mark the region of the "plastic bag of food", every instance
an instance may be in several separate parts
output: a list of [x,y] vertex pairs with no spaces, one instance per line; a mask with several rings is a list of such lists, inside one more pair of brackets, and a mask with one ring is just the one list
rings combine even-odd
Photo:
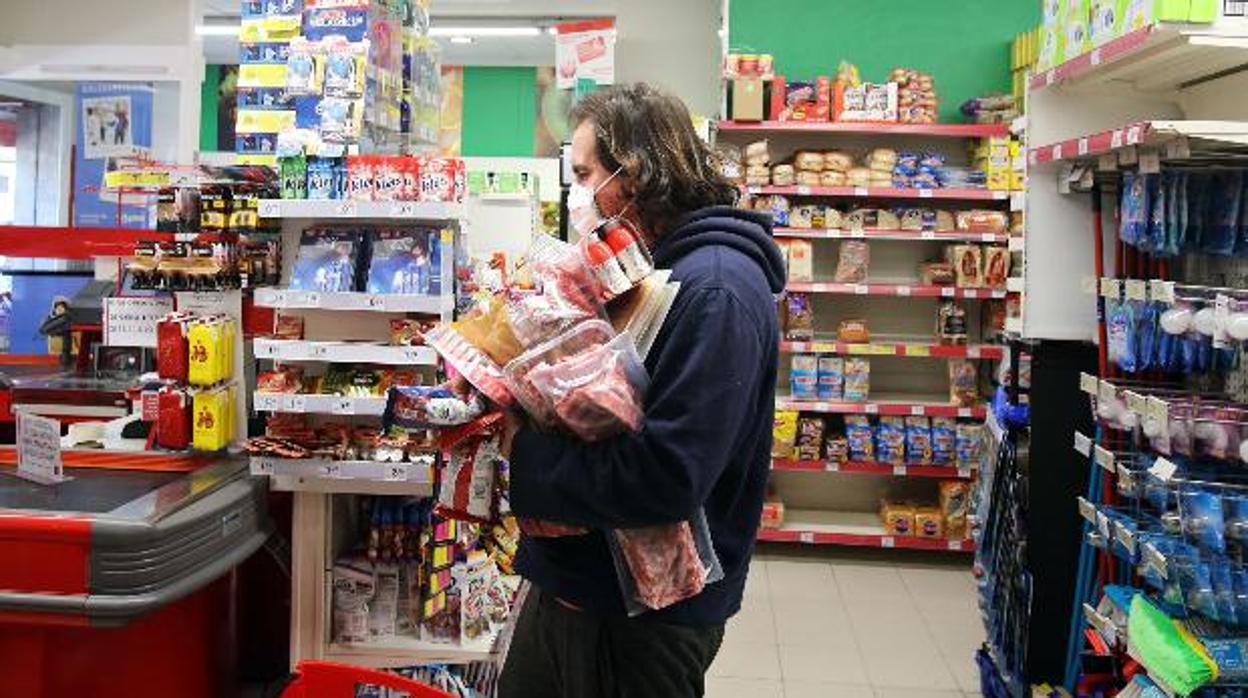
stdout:
[[389,389],[383,420],[387,432],[402,431],[418,431],[465,424],[481,416],[485,410],[485,404],[480,395],[473,392],[458,395],[449,385],[433,386],[396,386]]
[[704,512],[700,510],[693,520],[683,523],[612,531],[607,537],[628,613],[633,616],[652,610],[662,609],[701,593],[705,586],[723,579],[723,570],[714,551]]
[[[472,319],[471,316],[462,321],[436,327],[425,336],[426,342],[453,368],[478,390],[500,406],[510,407],[515,401],[507,385],[501,367],[491,356],[472,341],[471,337],[479,340],[493,334],[484,328],[487,321],[479,319],[473,322],[482,323],[480,327],[473,327],[466,335],[460,328]],[[490,313],[496,317],[503,307],[501,299],[496,295],[490,302]],[[515,341],[514,335],[507,331],[511,342]]]
[[799,417],[799,413],[795,411],[777,410],[773,419],[773,434],[772,457],[780,459],[793,459],[796,443]]
[[785,315],[785,331],[786,339],[793,341],[811,341],[814,336],[814,319],[810,296],[804,293],[788,293],[783,300]]
[[838,265],[835,274],[834,280],[839,283],[860,283],[866,280],[870,258],[869,245],[865,241],[849,240],[843,242],[840,246]]
[[484,523],[492,521],[496,503],[494,482],[499,462],[502,458],[500,450],[501,434],[494,432],[485,437],[462,442],[450,450],[448,458],[441,471],[439,491],[435,513],[445,518]]
[[973,406],[978,400],[978,383],[977,370],[973,362],[965,360],[949,360],[948,365],[950,384],[950,399],[952,403],[961,406]]

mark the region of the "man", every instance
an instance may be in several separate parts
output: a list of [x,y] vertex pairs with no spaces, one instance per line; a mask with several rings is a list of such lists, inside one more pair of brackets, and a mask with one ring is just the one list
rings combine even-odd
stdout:
[[[511,461],[511,507],[518,516],[587,527],[592,533],[564,538],[522,538],[517,568],[535,587],[522,610],[500,686],[502,698],[695,697],[703,694],[705,673],[720,647],[725,621],[739,610],[768,478],[779,334],[774,295],[784,288],[783,258],[770,236],[771,218],[731,207],[738,191],[717,171],[714,155],[693,129],[689,113],[679,100],[645,85],[614,86],[588,95],[573,110],[572,164],[578,190],[568,198],[573,221],[620,218],[642,234],[658,268],[670,268],[681,289],[645,364],[652,380],[645,396],[645,419],[640,431],[593,443],[520,427],[503,442]],[[658,611],[628,618],[605,537],[611,529],[660,525],[688,521],[703,509],[725,577],[695,596]]]

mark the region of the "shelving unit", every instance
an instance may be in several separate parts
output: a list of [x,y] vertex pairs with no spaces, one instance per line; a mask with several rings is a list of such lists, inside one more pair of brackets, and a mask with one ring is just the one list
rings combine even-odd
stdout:
[[717,129],[722,132],[767,133],[793,132],[803,134],[854,134],[962,138],[978,138],[1008,135],[1008,124],[921,124],[858,122],[765,121],[755,122],[743,122],[722,120],[717,123]]
[[451,312],[454,308],[453,295],[426,295],[374,294],[359,292],[322,292],[282,289],[262,288],[255,291],[255,304],[260,307],[280,309],[305,309],[347,311],[365,311],[385,313],[413,313],[439,315]]
[[330,395],[271,393],[257,392],[252,394],[254,409],[258,412],[351,416],[382,416],[386,402],[386,397],[358,397]]
[[816,187],[796,185],[794,186],[751,186],[745,188],[745,192],[752,195],[771,195],[827,197],[834,198],[909,199],[961,202],[1005,201],[1009,199],[1009,192],[980,189],[943,188],[933,189],[923,189],[880,187]]
[[898,230],[850,230],[828,229],[805,229],[785,227],[773,228],[773,235],[778,238],[839,239],[858,239],[870,241],[918,241],[1008,243],[1011,239],[1008,234],[984,233],[975,233],[963,231],[920,231]]
[[891,465],[886,463],[851,461],[838,463],[834,461],[811,461],[780,459],[772,459],[772,471],[795,472],[834,472],[926,478],[949,479],[969,479],[973,472],[969,469],[962,469],[946,466]]
[[831,340],[819,340],[808,342],[781,341],[780,350],[786,353],[800,353],[877,356],[900,356],[922,358],[952,358],[998,360],[1004,358],[1004,348],[997,345],[952,345],[935,343],[919,339],[909,340],[886,341],[882,338],[878,338],[870,343],[853,343]]
[[940,539],[911,536],[888,535],[884,530],[876,514],[868,513],[813,510],[786,510],[784,523],[779,529],[761,529],[758,538],[762,541],[878,548],[889,548],[951,552],[968,552],[972,550],[971,540]]
[[317,220],[374,220],[437,223],[447,223],[461,220],[464,212],[464,204],[437,202],[396,201],[359,201],[347,199],[317,200],[266,199],[258,202],[257,208],[260,216],[266,218]]
[[255,358],[270,359],[287,362],[320,362],[374,364],[416,366],[437,366],[437,354],[431,348],[420,346],[395,346],[363,342],[284,340],[256,338],[253,345]]
[[967,407],[950,404],[930,396],[917,396],[902,394],[872,394],[872,400],[861,402],[839,401],[796,400],[780,395],[776,402],[776,409],[825,414],[855,414],[895,416],[956,417],[982,419],[987,415],[987,407],[982,405]]
[[947,286],[924,285],[912,282],[886,283],[888,282],[850,283],[826,282],[789,282],[785,287],[790,291],[824,294],[859,295],[881,296],[970,299],[1005,298],[1007,291],[1003,289],[973,288],[959,288]]

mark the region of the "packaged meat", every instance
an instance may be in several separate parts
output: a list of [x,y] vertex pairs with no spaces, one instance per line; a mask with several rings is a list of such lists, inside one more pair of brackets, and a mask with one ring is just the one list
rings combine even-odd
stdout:
[[772,458],[789,459],[793,458],[797,435],[799,415],[797,411],[776,410],[773,420],[773,435]]
[[437,324],[437,320],[425,320],[405,318],[390,319],[390,344],[394,346],[422,346],[424,342],[424,333],[432,329]]
[[273,335],[274,339],[287,339],[300,340],[304,338],[305,322],[303,317],[299,315],[278,315],[276,319],[275,328]]
[[789,241],[787,246],[788,258],[788,280],[795,282],[808,282],[813,280],[813,246],[811,240],[801,239],[794,239]]
[[868,275],[868,269],[870,258],[870,249],[868,243],[858,240],[844,240],[840,245],[838,263],[834,279],[837,283],[860,283],[865,281]]
[[960,406],[968,407],[974,405],[978,400],[978,377],[977,370],[973,361],[959,360],[949,360],[948,365],[950,384],[950,398],[951,402]]
[[760,527],[768,529],[778,529],[783,525],[784,519],[784,505],[782,501],[777,499],[769,499],[764,502],[761,516]]
[[615,530],[608,538],[628,613],[632,616],[651,610],[658,610],[699,594],[707,585],[723,579],[723,570],[714,551],[704,513],[700,510],[694,520],[678,524]]
[[792,398],[796,400],[816,400],[818,395],[818,358],[812,354],[794,354],[791,358],[790,377]]
[[595,232],[592,232],[581,239],[581,246],[588,264],[598,284],[599,298],[605,302],[626,292],[632,285],[621,263],[610,246]]
[[976,245],[954,245],[949,248],[950,252],[950,262],[953,266],[956,278],[956,285],[961,288],[978,288],[983,286],[983,265],[980,247]]
[[845,365],[843,358],[828,356],[819,356],[818,363],[817,396],[819,400],[839,401],[843,399]]
[[868,359],[857,357],[852,357],[845,360],[844,400],[849,401],[863,402],[869,400],[870,386],[870,363]]
[[1010,267],[1010,253],[1007,248],[998,246],[985,246],[983,250],[984,266],[984,285],[990,288],[1006,288]]
[[810,296],[804,293],[788,293],[782,301],[785,312],[785,330],[786,338],[790,341],[812,341],[814,334],[814,319]]

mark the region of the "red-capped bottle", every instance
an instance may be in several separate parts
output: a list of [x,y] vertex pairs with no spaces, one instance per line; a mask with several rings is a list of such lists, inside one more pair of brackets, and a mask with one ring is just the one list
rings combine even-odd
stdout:
[[583,243],[587,260],[597,279],[610,298],[623,293],[630,289],[632,285],[611,248],[594,233],[584,238]]
[[634,284],[638,283],[653,271],[653,267],[643,250],[641,242],[623,225],[617,222],[613,222],[606,227],[603,237],[605,243],[609,246],[630,282]]

